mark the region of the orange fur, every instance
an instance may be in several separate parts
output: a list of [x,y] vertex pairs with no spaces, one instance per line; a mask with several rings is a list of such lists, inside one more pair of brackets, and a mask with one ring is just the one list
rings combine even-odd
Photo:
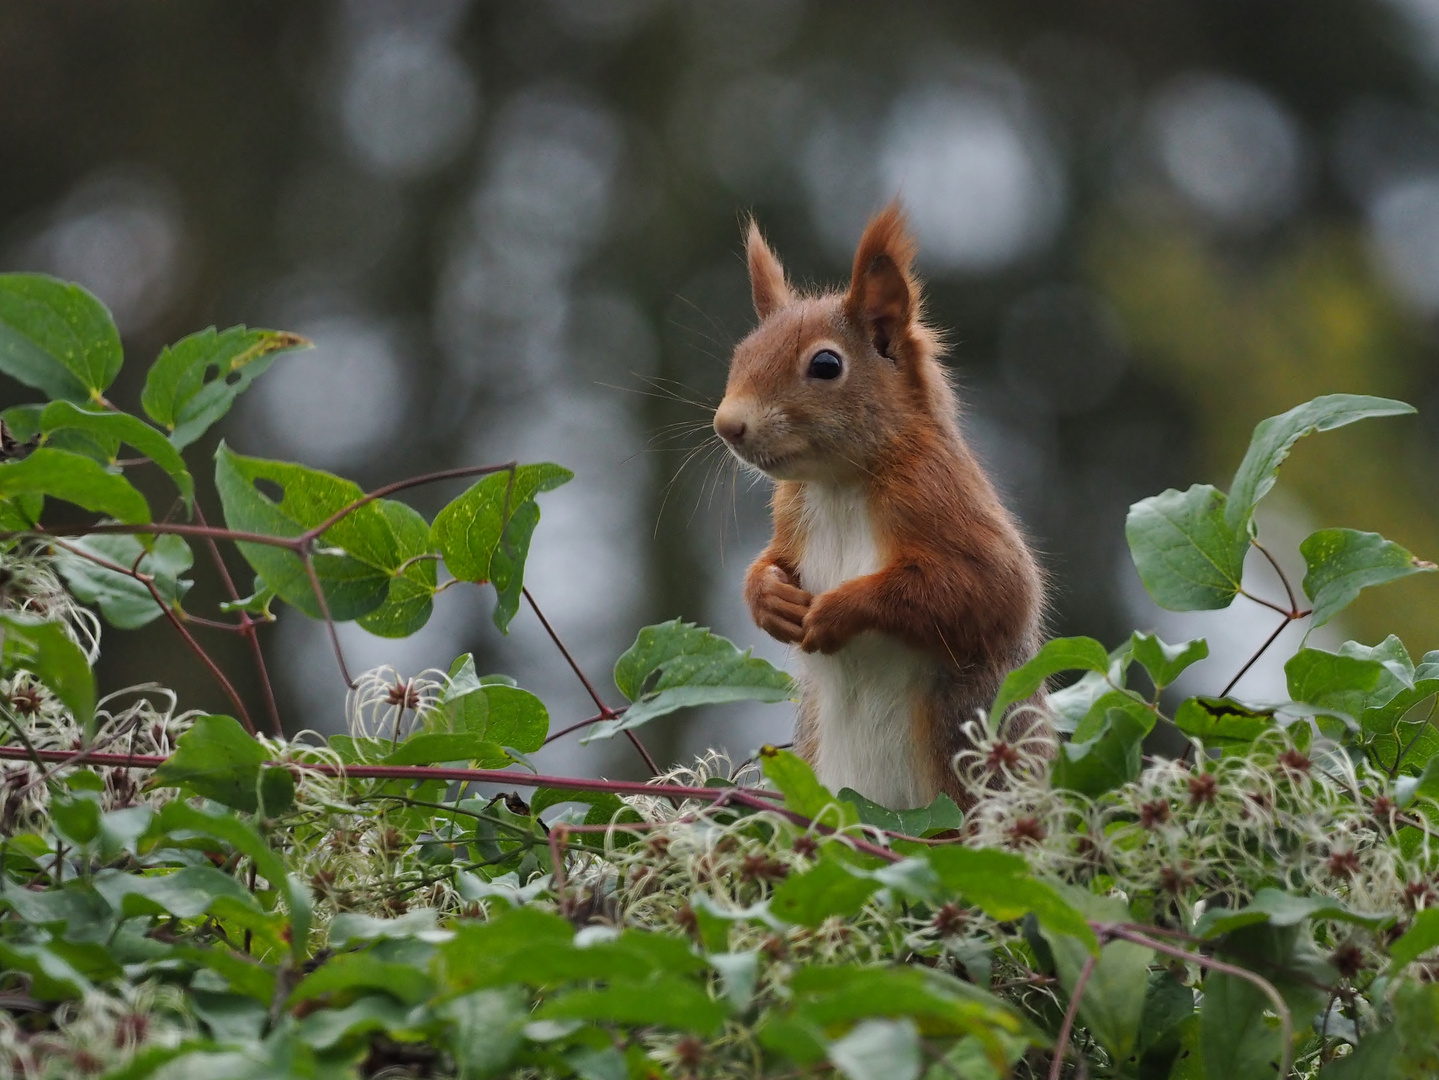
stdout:
[[[960,728],[991,702],[1004,675],[1037,648],[1043,601],[1042,574],[1016,523],[966,443],[958,421],[958,402],[940,363],[938,336],[923,322],[920,286],[911,269],[916,248],[897,205],[891,205],[871,220],[858,246],[847,290],[806,297],[793,295],[779,262],[751,222],[746,250],[759,325],[737,348],[715,426],[739,457],[774,478],[774,537],[747,574],[745,596],[758,626],[782,641],[797,643],[806,653],[837,654],[861,634],[874,633],[899,641],[925,659],[908,730],[895,730],[892,738],[912,742],[917,790],[931,798],[941,790],[964,799],[950,761],[967,744]],[[800,572],[807,550],[805,506],[809,487],[862,492],[879,566],[812,596]],[[807,700],[802,710],[797,743],[801,754],[814,762],[829,719]],[[842,377],[823,381],[807,373],[818,350],[830,350],[845,361]]]

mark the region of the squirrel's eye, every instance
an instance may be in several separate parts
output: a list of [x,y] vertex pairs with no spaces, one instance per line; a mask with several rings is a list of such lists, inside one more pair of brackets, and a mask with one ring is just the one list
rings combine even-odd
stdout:
[[830,380],[837,378],[842,373],[843,365],[841,358],[834,352],[830,350],[821,350],[811,358],[807,374],[811,378]]

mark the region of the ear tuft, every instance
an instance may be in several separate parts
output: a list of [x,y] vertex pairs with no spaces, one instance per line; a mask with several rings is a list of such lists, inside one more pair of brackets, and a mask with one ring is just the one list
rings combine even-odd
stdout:
[[851,282],[844,304],[845,313],[854,322],[867,330],[877,351],[895,360],[910,341],[910,330],[919,306],[919,287],[911,272],[917,245],[908,230],[904,215],[896,200],[870,219],[857,248]]
[[756,222],[751,218],[747,231],[746,246],[747,262],[755,310],[761,320],[790,303],[792,298],[783,267],[764,239]]

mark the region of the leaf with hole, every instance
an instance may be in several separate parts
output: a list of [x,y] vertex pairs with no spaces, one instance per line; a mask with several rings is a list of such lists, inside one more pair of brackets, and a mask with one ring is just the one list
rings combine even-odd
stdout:
[[861,823],[909,836],[923,837],[931,833],[957,829],[963,824],[963,813],[948,795],[941,793],[928,806],[901,810],[891,810],[867,799],[852,789],[844,788],[837,794],[840,799],[854,806]]
[[91,458],[69,451],[43,446],[22,459],[0,464],[0,500],[12,501],[22,497],[38,495],[62,500],[98,514],[110,516],[126,524],[143,524],[151,520],[148,504],[142,495],[121,475],[110,472]]
[[1183,701],[1176,712],[1174,723],[1185,735],[1197,740],[1210,750],[1232,751],[1244,748],[1275,726],[1273,711],[1256,710],[1227,699],[1206,697],[1198,697]]
[[[326,530],[317,540],[313,564],[332,618],[343,622],[377,611],[377,628],[389,631],[406,628],[411,632],[429,616],[428,598],[416,606],[414,590],[433,580],[434,561],[422,558],[430,550],[417,525],[418,514],[402,504],[375,500],[360,506]],[[331,474],[287,463],[242,456],[233,452],[222,442],[216,452],[216,483],[230,529],[285,538],[296,538],[364,497],[358,486]],[[297,554],[282,547],[252,542],[236,544],[255,571],[282,599],[314,618],[324,617],[303,562]],[[386,608],[394,583],[401,581],[394,608]],[[278,499],[262,491],[260,485],[278,493]]]
[[0,274],[0,371],[54,399],[81,401],[97,399],[113,381],[122,366],[123,356],[119,334],[105,306],[82,287],[42,274]]
[[1148,593],[1160,607],[1174,611],[1226,609],[1238,594],[1249,537],[1247,532],[1237,532],[1226,517],[1226,496],[1212,485],[1197,484],[1182,492],[1172,489],[1132,505],[1124,528],[1134,564]]
[[140,401],[147,415],[170,432],[170,443],[181,450],[202,436],[208,428],[227,413],[237,396],[260,374],[264,372],[281,352],[311,347],[310,341],[291,333],[235,326],[221,332],[212,327],[191,335],[164,349],[150,368]]
[[457,579],[479,583],[492,582],[496,592],[496,606],[492,617],[497,627],[504,633],[517,611],[522,590],[524,565],[532,535],[540,516],[535,497],[540,493],[552,491],[573,478],[573,473],[557,465],[546,463],[525,465],[485,476],[440,511],[431,528],[431,544],[441,553],[449,570]]
[[151,577],[153,586],[167,606],[176,608],[193,583],[181,576],[193,566],[193,554],[183,537],[171,534],[157,536],[148,552],[136,536],[125,534],[97,534],[64,541],[65,547],[56,546],[54,565],[74,595],[83,602],[97,605],[108,622],[120,629],[134,629],[147,624],[162,615],[162,610],[147,586],[133,577],[99,564],[96,559]]
[[1311,627],[1319,627],[1354,601],[1364,588],[1387,583],[1413,574],[1435,571],[1435,564],[1417,558],[1401,546],[1375,533],[1336,528],[1316,531],[1299,545],[1308,567],[1302,587],[1313,603]]
[[614,672],[615,684],[632,703],[621,717],[596,722],[582,739],[583,743],[607,738],[683,708],[748,700],[777,703],[794,697],[797,688],[789,675],[722,637],[696,625],[677,619],[641,629],[635,643],[617,661]]

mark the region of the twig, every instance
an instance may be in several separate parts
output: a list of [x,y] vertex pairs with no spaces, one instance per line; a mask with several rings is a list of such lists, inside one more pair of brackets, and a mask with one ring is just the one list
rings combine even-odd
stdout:
[[145,587],[162,613],[192,651],[201,661],[234,705],[238,714],[238,718],[250,734],[255,734],[255,728],[242,699],[232,684],[208,653],[189,632],[155,586],[153,576],[145,574],[94,554],[80,547],[55,538],[54,544],[77,557],[85,559],[111,571],[133,579]]
[[616,717],[622,714],[624,710],[612,710],[608,718],[603,712],[585,720],[577,722],[547,736],[542,745],[547,745],[551,742],[602,720]]
[[1098,961],[1098,954],[1088,956],[1071,992],[1069,1002],[1057,1037],[1048,1080],[1059,1080],[1071,1033],[1083,993]]
[[[240,625],[247,640],[260,682],[272,733],[277,737],[283,737],[283,728],[272,684],[259,640],[255,621],[244,611],[239,611]],[[214,537],[204,537],[206,546],[227,593],[234,602],[240,601],[239,593]],[[197,520],[202,526],[209,526],[197,498],[194,504],[194,513]]]
[[1290,606],[1290,611],[1298,611],[1298,604],[1293,589],[1286,575],[1273,555],[1261,544],[1251,536],[1250,542],[1268,561],[1278,576],[1285,590]]
[[[602,699],[592,683],[575,660],[545,616],[527,587],[522,587],[522,593],[549,636],[564,657],[571,669],[580,681],[597,707],[600,711],[600,719],[612,719],[619,715],[617,711],[610,708]],[[660,775],[661,771],[657,763],[634,732],[627,728],[624,733],[645,762],[653,777]]]
[[1234,687],[1260,658],[1281,634],[1294,620],[1290,613],[1284,613],[1284,620],[1247,661],[1220,693],[1219,697],[1227,697]]

